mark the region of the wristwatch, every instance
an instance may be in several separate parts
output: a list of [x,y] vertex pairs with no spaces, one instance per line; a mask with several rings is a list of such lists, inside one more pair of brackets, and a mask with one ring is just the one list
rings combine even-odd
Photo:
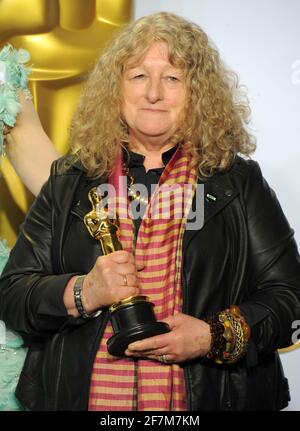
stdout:
[[74,292],[74,297],[75,305],[81,317],[85,319],[89,319],[98,317],[102,312],[102,310],[98,310],[95,312],[91,313],[87,313],[83,305],[82,300],[82,288],[85,277],[85,275],[80,275],[82,276],[78,276],[75,282],[73,290]]

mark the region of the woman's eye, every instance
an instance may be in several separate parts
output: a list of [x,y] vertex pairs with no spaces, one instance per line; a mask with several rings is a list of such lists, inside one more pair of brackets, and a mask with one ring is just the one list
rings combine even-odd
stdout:
[[167,79],[171,82],[176,82],[180,80],[175,76],[168,76]]
[[145,77],[145,75],[143,74],[138,74],[134,76],[133,79],[140,79]]

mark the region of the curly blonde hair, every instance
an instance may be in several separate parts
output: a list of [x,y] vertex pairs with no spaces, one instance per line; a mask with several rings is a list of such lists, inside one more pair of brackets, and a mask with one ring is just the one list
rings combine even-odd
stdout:
[[197,25],[171,13],[159,12],[142,18],[122,28],[113,38],[101,55],[89,77],[73,119],[71,130],[71,152],[75,153],[91,177],[96,177],[109,174],[113,168],[120,145],[129,141],[128,126],[122,118],[121,110],[122,102],[122,78],[124,66],[134,59],[142,59],[152,44],[158,41],[166,42],[169,49],[169,61],[175,66],[183,69],[187,87],[187,107],[185,111],[185,118],[172,138],[173,143],[183,142],[190,153],[194,164],[198,167],[199,177],[209,177],[219,170],[227,169],[237,153],[248,156],[256,149],[254,138],[248,133],[246,128],[249,121],[250,111],[247,98],[239,85],[237,75],[224,66],[216,49],[212,44],[203,30]]

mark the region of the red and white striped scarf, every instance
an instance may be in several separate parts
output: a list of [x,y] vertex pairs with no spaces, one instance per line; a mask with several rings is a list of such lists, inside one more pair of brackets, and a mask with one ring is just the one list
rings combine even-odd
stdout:
[[[140,226],[136,243],[135,256],[137,262],[142,261],[145,268],[138,273],[141,288],[139,294],[148,296],[155,305],[154,310],[158,321],[182,311],[181,277],[182,255],[182,242],[186,224],[186,218],[191,206],[196,184],[196,170],[190,167],[189,158],[180,145],[177,150],[165,168],[149,204]],[[178,364],[165,364],[154,360],[146,359],[118,358],[110,356],[107,351],[107,340],[114,334],[110,322],[106,328],[95,359],[92,374],[90,387],[89,410],[107,411],[126,410],[150,410],[173,411],[186,409],[185,388],[183,370]],[[124,249],[133,252],[134,231],[133,221],[128,217],[120,218],[121,241]],[[118,165],[110,179],[111,184],[118,188],[118,181],[122,171],[122,161],[121,156]]]

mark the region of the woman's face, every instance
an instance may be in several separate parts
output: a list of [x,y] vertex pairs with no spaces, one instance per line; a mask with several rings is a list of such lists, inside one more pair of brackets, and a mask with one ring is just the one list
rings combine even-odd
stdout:
[[170,138],[177,128],[180,113],[183,111],[186,101],[186,86],[183,71],[175,67],[169,62],[168,47],[166,43],[162,42],[156,42],[151,46],[146,55],[141,61],[133,66],[127,65],[123,73],[123,100],[122,113],[129,127],[129,132],[132,138],[141,142],[166,142]]

